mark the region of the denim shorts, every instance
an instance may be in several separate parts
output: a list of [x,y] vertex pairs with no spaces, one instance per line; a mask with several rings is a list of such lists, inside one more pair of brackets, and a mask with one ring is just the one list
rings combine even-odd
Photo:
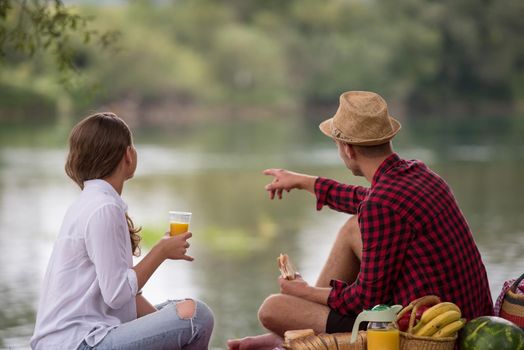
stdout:
[[182,318],[177,314],[176,304],[182,300],[171,300],[156,306],[157,311],[134,320],[120,325],[110,331],[98,344],[93,347],[88,346],[84,340],[76,350],[130,350],[149,349],[154,350],[167,349],[202,350],[207,349],[214,323],[213,315],[209,307],[201,301],[195,301],[196,310],[192,318]]

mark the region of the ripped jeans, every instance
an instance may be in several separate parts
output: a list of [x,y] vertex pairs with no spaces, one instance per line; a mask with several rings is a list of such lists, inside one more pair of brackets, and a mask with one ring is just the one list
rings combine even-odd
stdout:
[[191,318],[180,318],[175,305],[183,300],[171,300],[156,306],[157,311],[121,325],[113,329],[94,347],[89,346],[83,341],[76,350],[132,350],[145,349],[158,350],[163,349],[206,350],[213,330],[214,320],[212,312],[207,305],[200,301],[195,300],[195,315]]

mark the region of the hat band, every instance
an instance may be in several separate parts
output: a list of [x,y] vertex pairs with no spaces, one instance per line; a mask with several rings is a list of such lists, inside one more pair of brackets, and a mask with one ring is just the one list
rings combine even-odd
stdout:
[[332,126],[332,136],[336,138],[343,139],[348,139],[342,132],[342,131],[337,128],[333,125]]
[[393,130],[389,133],[380,137],[372,139],[365,139],[348,136],[346,135],[339,129],[332,124],[331,133],[331,137],[339,140],[344,142],[353,143],[369,143],[377,141],[385,141],[389,140],[397,133],[400,128],[400,126],[397,130]]

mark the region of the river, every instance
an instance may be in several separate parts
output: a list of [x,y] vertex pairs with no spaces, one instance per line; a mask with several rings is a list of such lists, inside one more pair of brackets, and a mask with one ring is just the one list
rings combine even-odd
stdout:
[[[325,209],[317,213],[314,198],[309,193],[291,192],[283,200],[270,201],[263,187],[270,180],[260,173],[264,168],[277,167],[334,178],[347,183],[366,184],[363,179],[354,177],[342,166],[333,143],[317,135],[316,126],[292,125],[279,130],[278,123],[257,125],[247,123],[241,127],[226,124],[182,133],[168,142],[150,137],[138,137],[136,144],[139,156],[139,164],[135,178],[127,183],[123,195],[134,222],[143,227],[144,251],[167,230],[167,211],[172,210],[192,211],[193,215],[190,254],[195,258],[195,262],[171,261],[163,264],[144,289],[144,295],[155,303],[174,298],[197,297],[209,304],[216,316],[212,347],[224,350],[226,339],[263,332],[256,319],[257,309],[267,295],[278,292],[276,258],[280,252],[287,252],[295,262],[305,279],[314,284],[339,226],[347,219],[347,215]],[[32,332],[40,288],[47,262],[64,213],[80,191],[64,174],[65,147],[6,146],[0,147],[0,267],[0,348],[25,349]],[[399,135],[397,152],[403,157],[422,159],[449,183],[471,227],[487,268],[492,295],[496,298],[505,280],[519,276],[524,270],[524,172],[522,143],[506,144],[504,135],[494,139],[449,137],[434,135],[431,142],[426,142],[413,131],[407,130],[404,136]]]

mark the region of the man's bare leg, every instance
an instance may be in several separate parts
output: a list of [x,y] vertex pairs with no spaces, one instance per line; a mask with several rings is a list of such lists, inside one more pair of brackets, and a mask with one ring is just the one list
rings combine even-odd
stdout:
[[360,269],[360,262],[362,254],[362,240],[360,231],[356,215],[349,218],[339,231],[326,262],[318,278],[316,285],[318,287],[329,287],[330,280],[337,279],[351,283],[355,281]]
[[263,326],[271,332],[263,335],[228,341],[228,347],[232,350],[271,350],[278,346],[282,345],[284,332],[291,329],[302,329],[311,328],[317,333],[321,333],[325,332],[325,327],[330,309],[326,306],[289,295],[276,294],[268,297],[260,307],[258,317]]
[[290,295],[280,294],[275,294],[270,296],[264,301],[259,310],[258,316],[260,321],[265,328],[282,337],[285,331],[295,329],[312,329],[317,333],[325,332],[325,328],[329,312],[329,308],[323,305]]
[[[328,307],[288,295],[277,294],[267,298],[259,309],[259,318],[262,324],[272,333],[228,341],[228,349],[233,350],[271,350],[281,345],[283,341],[283,334],[286,330],[295,329],[311,328],[317,333],[325,332],[325,328],[329,311]],[[320,274],[316,284],[317,287],[329,287],[330,279],[337,279],[352,282],[356,279],[360,268],[360,262],[362,254],[362,240],[356,216],[352,216],[340,229],[327,260]]]
[[228,349],[231,350],[271,350],[282,345],[283,339],[279,336],[273,333],[268,333],[261,335],[255,336],[251,336],[239,339],[232,339],[227,341]]

